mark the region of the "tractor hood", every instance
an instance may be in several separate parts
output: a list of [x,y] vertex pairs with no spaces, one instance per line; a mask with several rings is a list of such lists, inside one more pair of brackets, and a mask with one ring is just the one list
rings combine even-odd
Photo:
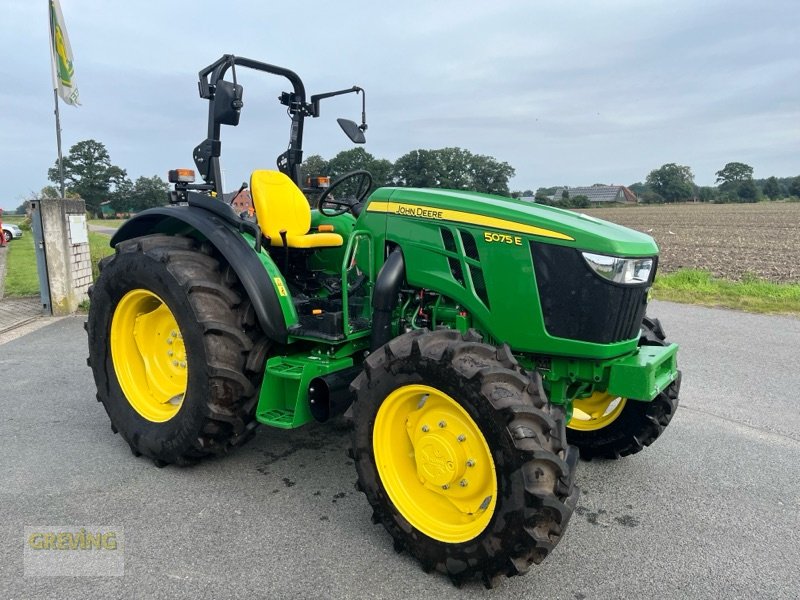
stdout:
[[370,212],[379,212],[483,226],[490,230],[497,230],[521,234],[547,242],[570,246],[598,253],[619,256],[649,256],[658,254],[658,248],[651,236],[597,218],[563,209],[525,202],[510,198],[474,192],[440,189],[406,188],[386,188],[377,189],[370,198],[366,210]]

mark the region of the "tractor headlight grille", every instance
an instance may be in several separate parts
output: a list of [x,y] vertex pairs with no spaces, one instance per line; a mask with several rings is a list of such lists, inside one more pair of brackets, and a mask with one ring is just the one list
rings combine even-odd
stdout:
[[657,257],[622,259],[582,252],[573,248],[535,242],[531,242],[534,268],[545,328],[551,336],[605,344],[627,340],[638,336],[647,303],[647,293],[654,277],[657,263]]

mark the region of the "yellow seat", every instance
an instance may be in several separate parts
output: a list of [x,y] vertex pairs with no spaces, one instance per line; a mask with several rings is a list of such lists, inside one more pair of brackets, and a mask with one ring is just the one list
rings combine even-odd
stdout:
[[283,246],[281,231],[285,231],[287,248],[309,248],[342,246],[343,242],[342,236],[335,233],[308,233],[311,225],[311,213],[309,204],[302,192],[289,177],[279,171],[265,170],[257,170],[252,173],[250,181],[250,191],[259,226],[273,246]]

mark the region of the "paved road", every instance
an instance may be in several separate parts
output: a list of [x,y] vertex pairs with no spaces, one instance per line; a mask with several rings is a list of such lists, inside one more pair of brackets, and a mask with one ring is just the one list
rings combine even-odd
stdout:
[[112,236],[116,233],[118,227],[114,227],[103,225],[88,224],[88,227],[90,231],[103,234],[105,235]]
[[[560,598],[797,598],[800,584],[800,415],[798,408],[800,320],[654,302],[652,313],[661,317],[673,339],[682,343],[680,361],[685,374],[682,406],[663,438],[640,454],[621,461],[580,463],[578,477],[583,493],[566,537],[543,565],[490,591],[475,583],[457,592],[444,577],[424,574],[407,555],[395,555],[388,535],[371,523],[368,503],[354,490],[355,472],[345,452],[349,440],[342,427],[310,426],[295,432],[262,429],[256,439],[235,455],[188,469],[157,469],[147,460],[134,458],[119,437],[112,434],[104,411],[95,401],[80,318],[65,319],[3,345],[0,352],[2,374],[0,436],[0,540],[0,598],[62,597],[191,598]],[[24,525],[104,524],[124,527],[126,541],[124,578],[23,578]]]

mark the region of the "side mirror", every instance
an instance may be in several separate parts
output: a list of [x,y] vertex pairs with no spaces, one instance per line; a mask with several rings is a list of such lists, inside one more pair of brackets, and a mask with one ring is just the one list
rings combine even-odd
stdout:
[[242,99],[243,91],[243,87],[238,84],[223,80],[219,80],[215,86],[214,97],[214,119],[217,123],[235,126],[239,125],[240,114],[243,104]]
[[338,118],[337,121],[344,132],[350,139],[353,143],[360,144],[364,144],[366,140],[364,133],[354,121],[342,118]]

